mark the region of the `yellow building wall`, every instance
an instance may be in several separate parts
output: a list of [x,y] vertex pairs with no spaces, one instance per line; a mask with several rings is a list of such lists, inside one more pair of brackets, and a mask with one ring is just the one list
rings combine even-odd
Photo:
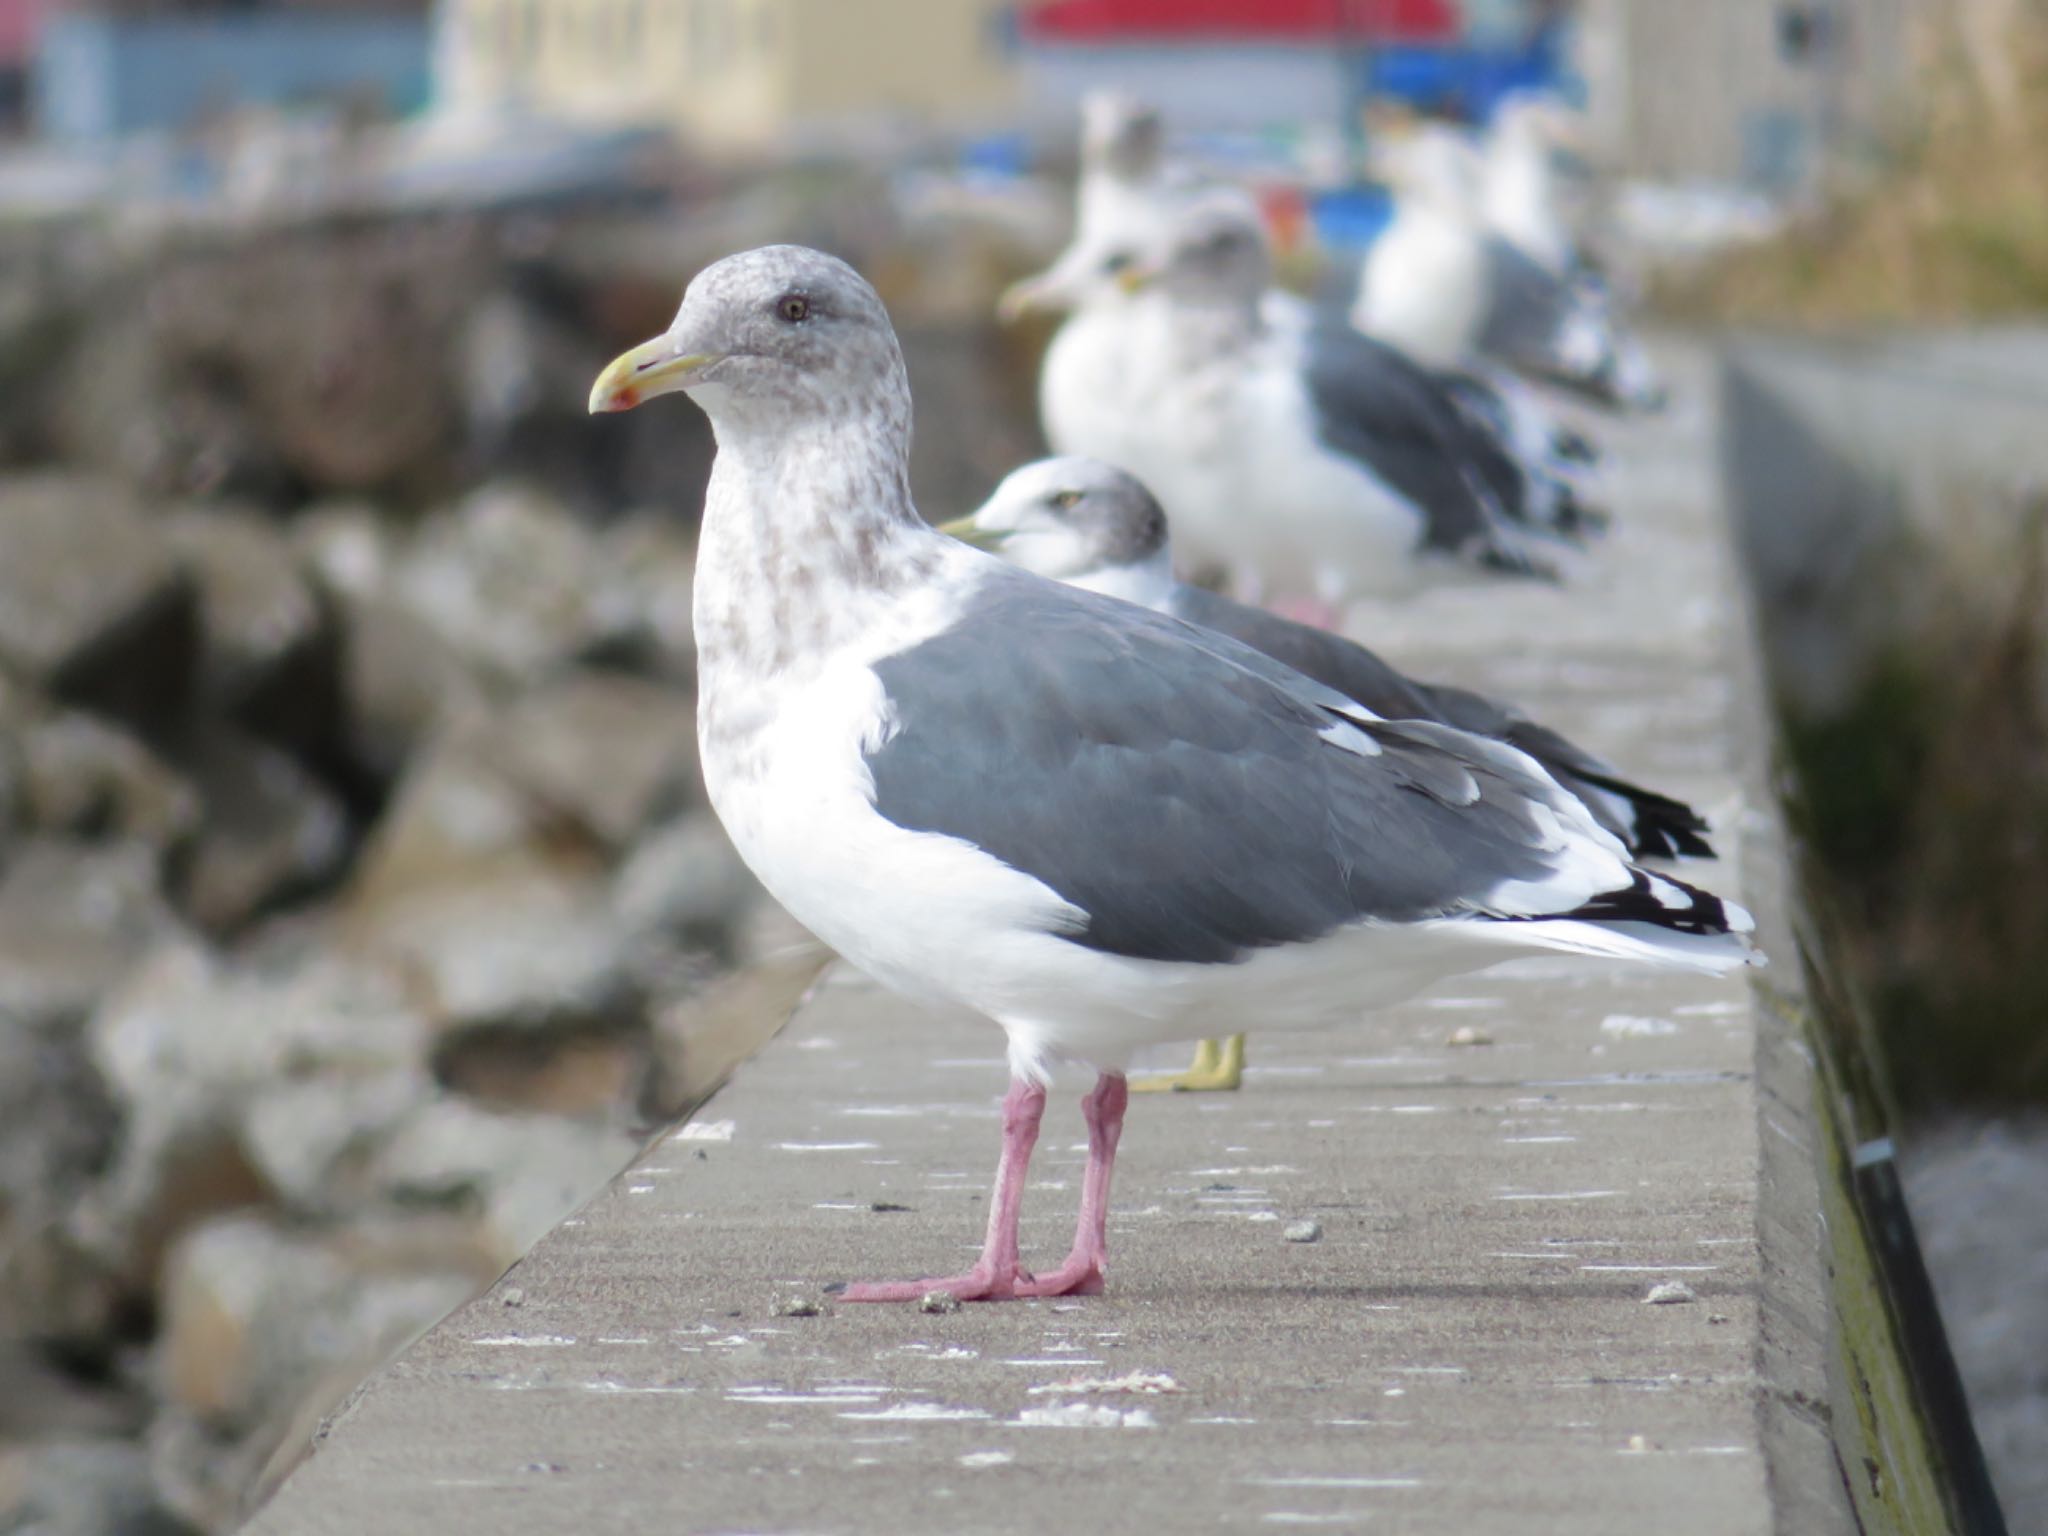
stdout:
[[696,141],[730,147],[760,147],[793,130],[828,128],[855,120],[904,119],[946,128],[995,122],[1016,99],[1014,68],[1002,45],[999,22],[1006,0],[443,0],[436,95],[452,111],[511,107],[572,121],[609,124],[670,123]]

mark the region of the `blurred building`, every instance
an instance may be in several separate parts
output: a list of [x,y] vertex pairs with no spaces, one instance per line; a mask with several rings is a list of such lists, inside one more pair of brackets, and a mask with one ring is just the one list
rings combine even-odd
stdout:
[[1773,193],[1793,193],[1810,184],[1828,158],[1878,136],[1909,85],[1914,62],[1914,22],[1919,0],[1580,0],[1576,65],[1586,88],[1590,130],[1603,163],[1622,174],[1665,180],[1713,180]]
[[1158,106],[1172,122],[1200,129],[1251,130],[1302,123],[1349,124],[1372,85],[1373,60],[1397,48],[1434,54],[1452,49],[1461,39],[1461,15],[1455,0],[1044,0],[1024,6],[1019,31],[1033,99],[1064,115],[1090,90],[1114,87]]
[[437,109],[461,115],[515,112],[601,126],[669,122],[700,143],[753,148],[798,134],[881,120],[941,128],[977,128],[1002,121],[1015,109],[1016,77],[1010,5],[1001,0],[439,0],[435,98]]
[[293,7],[230,12],[167,10],[138,14],[64,7],[44,16],[36,42],[32,90],[34,125],[47,137],[78,144],[154,130],[181,130],[246,107],[341,106],[382,115],[403,113],[424,104],[428,79],[428,32],[424,15],[356,8]]

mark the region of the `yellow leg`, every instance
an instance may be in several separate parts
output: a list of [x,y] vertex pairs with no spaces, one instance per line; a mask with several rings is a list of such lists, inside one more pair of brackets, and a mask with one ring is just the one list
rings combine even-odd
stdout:
[[1129,1086],[1133,1092],[1191,1092],[1234,1091],[1241,1086],[1245,1055],[1245,1036],[1238,1033],[1223,1041],[1208,1039],[1199,1042],[1193,1062],[1188,1070],[1178,1075],[1133,1080]]

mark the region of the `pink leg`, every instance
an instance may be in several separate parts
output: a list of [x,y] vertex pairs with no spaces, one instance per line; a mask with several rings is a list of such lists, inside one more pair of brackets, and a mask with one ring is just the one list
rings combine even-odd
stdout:
[[1089,1152],[1073,1248],[1065,1262],[1053,1273],[1036,1277],[1019,1287],[1019,1295],[1042,1296],[1101,1293],[1107,1268],[1106,1225],[1112,1172],[1128,1098],[1128,1082],[1122,1073],[1103,1073],[1093,1091],[1082,1102],[1089,1133]]
[[914,1301],[933,1291],[947,1291],[962,1301],[1007,1298],[1020,1294],[1018,1282],[1030,1280],[1020,1263],[1018,1225],[1029,1162],[1037,1138],[1046,1100],[1044,1086],[1014,1078],[1003,1104],[1003,1141],[983,1251],[975,1266],[963,1275],[906,1282],[855,1283],[844,1288],[838,1299],[849,1302]]

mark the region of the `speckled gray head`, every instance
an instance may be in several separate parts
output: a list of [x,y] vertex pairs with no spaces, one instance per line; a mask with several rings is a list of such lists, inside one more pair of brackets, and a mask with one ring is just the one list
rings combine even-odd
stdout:
[[620,356],[603,371],[590,391],[591,412],[627,410],[661,394],[685,390],[706,411],[718,433],[761,427],[785,432],[810,422],[881,418],[909,430],[909,391],[901,353],[885,308],[871,286],[844,261],[805,246],[781,245],[748,250],[712,264],[691,280],[676,318],[666,333]]
[[1035,461],[1010,473],[977,512],[943,526],[942,531],[1000,555],[1012,564],[1055,580],[1072,581],[1104,571],[1164,561],[1169,537],[1164,511],[1148,489],[1131,474],[1100,460],[1069,455]]
[[1242,196],[1226,193],[1194,200],[1172,218],[1123,281],[1133,290],[1154,286],[1176,297],[1193,301],[1254,302],[1271,281],[1271,256],[1256,209]]

